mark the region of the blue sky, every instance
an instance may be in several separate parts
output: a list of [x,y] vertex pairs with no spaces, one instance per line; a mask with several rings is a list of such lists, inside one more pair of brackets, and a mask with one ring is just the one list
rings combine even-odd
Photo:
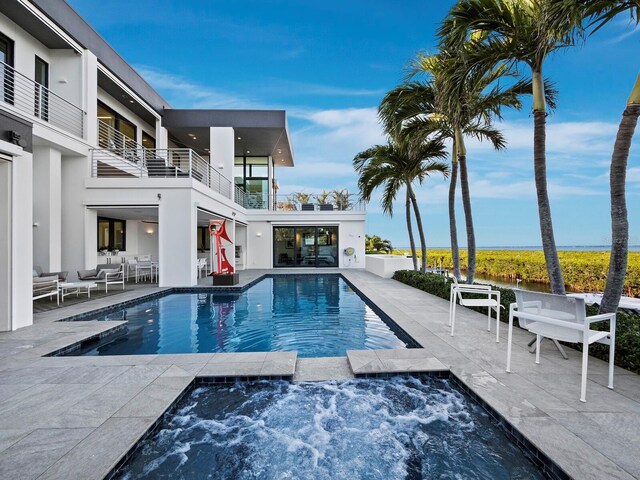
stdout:
[[[176,108],[270,108],[287,110],[296,164],[292,169],[281,168],[277,173],[282,193],[340,188],[356,191],[356,177],[350,165],[354,154],[384,140],[376,118],[376,108],[385,92],[402,81],[405,66],[418,51],[434,51],[434,31],[454,1],[344,2],[165,0],[67,0],[88,22]],[[639,68],[640,32],[623,17],[580,46],[560,52],[547,63],[546,72],[560,90],[559,107],[548,119],[548,178],[557,244],[562,245],[597,245],[609,243],[608,165],[620,116]],[[540,244],[533,177],[532,144],[532,121],[529,104],[520,112],[507,112],[501,126],[510,144],[507,152],[495,153],[486,145],[469,142],[468,157],[477,244],[481,246],[527,246]],[[430,246],[449,246],[446,180],[432,178],[417,191]],[[391,220],[381,214],[377,199],[368,206],[367,232],[388,238],[397,246],[408,245],[402,203]],[[640,132],[636,132],[629,164],[628,193],[631,243],[640,244],[639,192],[640,182]],[[458,202],[458,227],[461,245],[465,245],[462,208]]]

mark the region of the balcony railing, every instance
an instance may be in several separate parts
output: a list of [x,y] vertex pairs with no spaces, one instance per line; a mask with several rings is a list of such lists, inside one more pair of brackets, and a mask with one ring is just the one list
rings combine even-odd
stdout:
[[121,132],[117,130],[102,120],[97,118],[98,130],[98,144],[100,148],[114,150],[122,150],[143,149],[145,148]]
[[325,194],[307,194],[309,195],[291,194],[287,195],[281,194],[277,195],[274,203],[276,211],[366,211],[366,203],[354,199],[354,195],[349,193],[345,190],[335,195],[329,196]]
[[0,62],[0,102],[11,105],[23,113],[36,117],[77,136],[82,138],[84,131],[84,111],[51,91],[47,88],[32,80],[17,71],[6,63]]
[[150,149],[142,147],[136,144],[136,148],[92,149],[92,177],[129,178],[192,178],[228,198],[232,198],[232,182],[224,177],[203,158],[193,150],[188,148],[176,149]]

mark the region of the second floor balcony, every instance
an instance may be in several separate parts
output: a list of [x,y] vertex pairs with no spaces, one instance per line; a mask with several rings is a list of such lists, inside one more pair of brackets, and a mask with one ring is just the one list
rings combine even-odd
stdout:
[[211,166],[209,162],[192,149],[186,148],[158,149],[151,149],[135,144],[120,148],[92,149],[92,161],[91,176],[99,178],[192,178],[229,199],[233,199],[232,183]]
[[84,111],[53,92],[43,85],[34,81],[22,74],[6,63],[0,62],[0,104],[7,105],[30,117],[49,123],[78,137],[82,137],[84,133]]

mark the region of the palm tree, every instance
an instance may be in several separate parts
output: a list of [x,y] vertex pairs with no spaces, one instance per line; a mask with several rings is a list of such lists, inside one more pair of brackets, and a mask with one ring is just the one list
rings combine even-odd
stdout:
[[[632,140],[640,113],[640,75],[638,75],[622,115],[613,150],[610,167],[610,186],[612,233],[612,242],[609,268],[606,285],[600,307],[600,313],[611,313],[617,310],[623,291],[628,259],[628,217],[626,201],[626,174],[628,158]],[[550,19],[551,24],[574,22],[582,33],[590,28],[592,34],[618,15],[625,12],[630,13],[636,24],[640,21],[640,0],[617,1],[613,0],[551,0]]]
[[377,252],[381,252],[391,254],[393,250],[392,244],[388,239],[383,239],[377,235],[370,236],[365,234],[366,250],[368,251]]
[[441,53],[436,55],[419,55],[412,66],[412,77],[427,76],[426,81],[411,81],[399,86],[385,96],[379,110],[380,118],[393,129],[403,125],[410,134],[425,138],[435,134],[435,138],[452,140],[453,149],[448,204],[452,256],[455,276],[460,280],[460,265],[455,214],[455,197],[457,177],[459,168],[468,247],[467,281],[473,284],[476,257],[475,240],[467,167],[465,137],[473,137],[483,140],[489,140],[497,150],[504,149],[506,144],[504,137],[493,125],[493,120],[501,117],[501,108],[506,107],[521,108],[520,95],[530,92],[531,82],[521,80],[508,87],[499,86],[496,81],[509,73],[502,65],[487,72],[479,72],[477,77],[469,80],[464,89],[457,91],[454,98],[447,97],[453,90],[446,85],[454,76],[455,71],[461,69],[460,55],[446,55]]
[[441,27],[439,33],[443,49],[457,51],[465,57],[466,71],[464,75],[458,74],[456,79],[450,83],[453,92],[465,84],[465,79],[474,71],[487,72],[499,65],[514,67],[525,65],[531,70],[532,82],[534,129],[534,170],[542,243],[552,291],[558,294],[565,294],[565,288],[555,242],[546,178],[546,126],[547,106],[543,76],[543,64],[551,53],[572,43],[573,22],[566,20],[558,22],[552,27],[548,23],[550,1],[546,0],[460,0],[451,10]]
[[353,161],[354,168],[359,175],[358,184],[362,200],[369,202],[374,191],[379,187],[384,187],[381,202],[384,214],[393,215],[393,203],[399,191],[404,187],[406,191],[406,218],[415,270],[417,267],[417,260],[411,222],[411,206],[416,217],[416,221],[421,241],[421,250],[422,254],[421,271],[425,273],[427,262],[426,241],[421,216],[413,188],[413,183],[417,180],[420,184],[427,177],[434,173],[448,174],[448,165],[438,160],[446,156],[444,145],[440,140],[414,140],[408,135],[397,134],[390,137],[387,145],[377,145],[357,154]]

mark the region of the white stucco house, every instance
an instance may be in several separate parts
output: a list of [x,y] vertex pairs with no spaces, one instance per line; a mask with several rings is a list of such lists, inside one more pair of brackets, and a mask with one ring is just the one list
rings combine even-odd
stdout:
[[0,5],[0,330],[13,330],[32,323],[32,275],[34,264],[46,271],[67,271],[73,280],[77,270],[93,268],[99,263],[122,263],[141,255],[150,255],[160,266],[159,286],[197,286],[197,258],[208,256],[209,240],[206,229],[209,219],[227,219],[233,244],[228,251],[236,269],[265,269],[283,267],[319,268],[323,267],[364,268],[365,209],[291,203],[278,195],[277,171],[295,165],[285,111],[188,110],[174,109],[63,0],[1,0]]

